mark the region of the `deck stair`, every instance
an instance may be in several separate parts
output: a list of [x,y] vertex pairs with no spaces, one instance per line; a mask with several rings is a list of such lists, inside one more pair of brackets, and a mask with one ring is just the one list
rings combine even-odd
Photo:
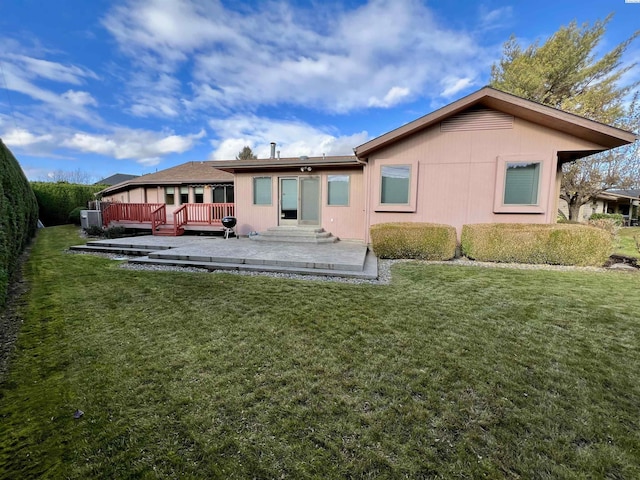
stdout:
[[300,243],[313,243],[317,244],[330,243],[338,242],[338,238],[333,236],[330,232],[325,231],[324,228],[299,226],[278,226],[269,229],[256,235],[251,235],[249,238],[254,241],[271,242]]
[[184,228],[177,228],[177,230],[173,224],[161,224],[154,230],[153,235],[164,236],[179,236],[184,234]]

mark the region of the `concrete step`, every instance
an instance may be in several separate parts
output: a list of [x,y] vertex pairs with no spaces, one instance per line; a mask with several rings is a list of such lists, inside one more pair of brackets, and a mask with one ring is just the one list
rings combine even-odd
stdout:
[[271,242],[296,243],[333,243],[339,240],[330,233],[321,228],[315,227],[305,227],[281,226],[271,228],[263,232],[258,235],[250,236],[250,239],[254,241]]
[[115,249],[127,248],[136,249],[142,249],[152,251],[163,250],[173,248],[172,246],[164,245],[159,245],[152,243],[146,244],[135,237],[131,237],[134,239],[129,243],[126,239],[102,240],[88,241],[85,247],[111,247]]
[[136,247],[134,248],[130,247],[114,246],[102,246],[92,245],[86,244],[88,245],[81,245],[73,246],[69,247],[70,250],[79,251],[109,253],[132,256],[138,256],[147,255],[154,251],[150,249]]
[[216,263],[220,263],[238,265],[250,265],[258,267],[265,267],[263,266],[290,268],[317,269],[332,271],[363,271],[367,251],[363,250],[362,254],[350,262],[315,262],[293,257],[282,257],[277,259],[269,258],[248,258],[245,256],[237,256],[231,255],[219,256],[207,254],[182,253],[178,251],[170,250],[150,252],[147,257],[151,260],[190,262],[194,262],[203,264]]
[[202,268],[210,270],[248,271],[281,273],[324,276],[336,276],[340,277],[373,280],[377,279],[377,259],[373,253],[369,252],[366,257],[363,267],[358,270],[345,270],[309,267],[277,265],[242,263],[234,263],[229,261],[229,258],[225,258],[226,261],[219,261],[209,262],[205,261],[178,259],[141,257],[128,260],[128,263],[165,265]]

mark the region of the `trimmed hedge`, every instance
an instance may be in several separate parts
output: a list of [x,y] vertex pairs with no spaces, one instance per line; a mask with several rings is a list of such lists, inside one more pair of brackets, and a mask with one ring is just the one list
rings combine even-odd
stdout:
[[613,237],[604,230],[584,225],[564,224],[476,224],[463,226],[461,242],[462,254],[478,261],[587,266],[602,266],[613,250]]
[[71,184],[64,182],[50,183],[52,182],[32,182],[31,185],[38,201],[39,209],[39,217],[45,226],[49,226],[60,225],[69,223],[69,215],[72,210],[79,206],[86,208],[89,201],[95,200],[95,194],[106,187],[103,185],[93,185]]
[[387,223],[374,225],[370,229],[372,246],[374,253],[381,258],[399,259],[446,260],[454,258],[456,249],[456,229],[452,226],[439,224],[421,223]]
[[4,306],[6,301],[6,294],[10,279],[15,270],[19,256],[35,233],[37,227],[38,209],[35,196],[21,168],[12,153],[0,140],[0,306]]
[[621,214],[596,213],[595,213],[589,217],[589,220],[610,220],[615,222],[618,226],[622,226],[624,223],[624,216]]

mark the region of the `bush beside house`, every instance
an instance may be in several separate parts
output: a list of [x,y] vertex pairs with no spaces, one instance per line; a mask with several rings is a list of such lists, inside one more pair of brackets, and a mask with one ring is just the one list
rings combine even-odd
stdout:
[[35,196],[21,168],[12,153],[0,140],[0,306],[4,306],[9,281],[16,268],[18,258],[36,231],[38,216],[38,208]]
[[613,236],[605,230],[583,225],[567,224],[507,224],[476,224],[463,226],[461,245],[463,255],[478,261],[587,266],[602,266],[613,250]]
[[603,220],[609,220],[615,222],[618,226],[622,226],[624,223],[624,216],[621,214],[599,213],[593,213],[589,218],[590,221]]
[[47,226],[59,225],[66,224],[70,222],[69,216],[73,210],[79,207],[83,209],[87,207],[88,202],[96,199],[94,194],[104,189],[104,185],[94,185],[72,184],[64,182],[50,183],[52,182],[32,182],[31,185],[38,201],[39,209],[39,219]]
[[426,260],[447,260],[455,257],[456,245],[456,232],[454,226],[425,223],[386,223],[373,225],[370,230],[372,247],[376,255],[381,258],[388,258],[393,259],[406,258]]

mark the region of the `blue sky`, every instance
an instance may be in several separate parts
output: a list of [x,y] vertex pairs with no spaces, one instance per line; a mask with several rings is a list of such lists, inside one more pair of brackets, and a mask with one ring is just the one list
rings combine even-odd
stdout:
[[[491,66],[501,55],[502,44],[514,33],[523,46],[545,38],[570,21],[591,23],[615,12],[600,49],[607,51],[640,29],[640,3],[627,3],[623,0],[487,1],[452,0],[290,1],[143,0],[16,0],[0,2],[0,138],[12,149],[30,180],[46,180],[52,171],[84,171],[96,180],[114,173],[146,174],[191,160],[232,159],[247,144],[262,158],[269,155],[269,142],[276,141],[282,156],[350,154],[354,147],[474,91],[488,83]],[[627,52],[625,63],[640,62],[640,41],[636,41]],[[625,84],[640,80],[640,66],[624,75]]]

